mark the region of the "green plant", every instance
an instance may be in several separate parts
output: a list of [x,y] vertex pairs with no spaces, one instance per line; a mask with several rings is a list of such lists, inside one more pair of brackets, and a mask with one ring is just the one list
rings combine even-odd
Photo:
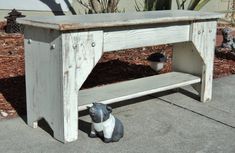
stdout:
[[[194,10],[198,11],[207,4],[210,0],[191,0],[189,4],[187,9],[190,10]],[[185,4],[187,0],[181,0],[181,3],[180,0],[176,0],[177,5],[178,9],[185,9]]]
[[143,5],[141,2],[138,1],[137,3],[137,0],[135,0],[135,7],[136,11],[147,11],[162,10],[167,10],[171,9],[171,0],[145,0]]
[[[166,10],[171,9],[171,6],[172,0],[145,0],[143,4],[136,0],[135,1],[135,9],[138,11],[145,11],[162,10]],[[210,0],[190,0],[189,4],[187,8],[189,10],[194,10],[198,11],[199,10],[207,4]],[[185,5],[188,0],[176,0],[177,8],[178,9],[182,9],[184,10],[186,8]]]
[[77,0],[78,2],[79,3],[89,11],[85,13],[111,13],[118,12],[118,8],[117,7],[120,0],[89,0],[88,3],[86,3],[82,0]]
[[180,0],[176,0],[178,10],[179,9],[184,9],[185,7],[186,0],[182,0],[180,3]]

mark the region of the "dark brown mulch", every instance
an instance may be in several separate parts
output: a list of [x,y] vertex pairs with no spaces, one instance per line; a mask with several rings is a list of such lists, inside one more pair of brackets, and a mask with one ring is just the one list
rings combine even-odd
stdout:
[[[26,97],[25,91],[24,60],[23,40],[23,36],[19,34],[10,34],[0,33],[0,118],[11,118],[20,115],[26,115],[26,105],[25,101]],[[156,75],[157,73],[150,68],[148,63],[146,59],[149,55],[155,52],[160,52],[164,53],[167,57],[167,63],[164,68],[160,73],[171,72],[172,47],[169,45],[162,45],[160,46],[155,46],[143,48],[131,49],[126,50],[117,52],[113,52],[105,53],[102,58],[99,62],[82,87],[83,89],[93,87],[121,81],[129,80],[139,78],[147,76]],[[235,73],[235,61],[230,59],[224,58],[224,56],[216,55],[215,60],[214,77],[216,78],[229,75]],[[1,116],[1,112],[5,112],[5,114],[9,115],[5,117]]]
[[171,46],[165,45],[161,45],[163,46],[155,46],[143,48],[130,49],[122,51],[117,51],[106,53],[103,56],[88,78],[85,82],[82,88],[88,88],[96,86],[123,81],[128,80],[144,77],[154,75],[158,74],[150,68],[149,64],[146,59],[149,55],[156,52],[160,52],[166,55],[168,60],[167,59],[167,63],[160,73],[163,73],[171,71],[171,66],[172,50]]
[[214,70],[214,78],[217,78],[230,75],[233,74],[235,74],[235,52],[232,51],[228,49],[223,49],[219,47],[218,46],[215,53]]

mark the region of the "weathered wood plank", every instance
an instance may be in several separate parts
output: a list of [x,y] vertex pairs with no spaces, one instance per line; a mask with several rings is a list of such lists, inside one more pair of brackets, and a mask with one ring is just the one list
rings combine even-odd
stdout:
[[78,91],[92,70],[95,66],[102,55],[103,45],[103,31],[93,31],[91,32],[82,32],[76,33],[78,32],[64,33],[62,35],[62,50],[63,54],[62,58],[63,64],[63,104],[64,110],[63,114],[64,122],[65,142],[69,142],[73,141],[77,139],[78,131],[78,123],[77,125],[78,117],[78,111],[77,107],[78,103]]
[[201,99],[202,102],[206,102],[211,100],[212,94],[212,88],[213,70],[214,48],[215,44],[216,30],[216,21],[211,21],[207,22],[195,22],[191,24],[190,38],[191,44],[190,42],[186,43],[174,44],[173,55],[173,68],[175,71],[179,71],[196,75],[201,77],[202,81],[201,83],[194,85],[194,88],[200,93]]
[[144,12],[122,13],[96,14],[92,14],[72,16],[60,16],[32,17],[21,18],[17,19],[17,22],[25,25],[29,25],[39,27],[49,28],[59,30],[74,30],[83,29],[96,28],[115,27],[120,26],[141,25],[161,23],[167,23],[174,22],[189,21],[213,19],[215,20],[224,16],[223,14],[215,13],[211,13],[195,11],[177,10],[166,10],[164,11],[156,11]]
[[104,51],[110,51],[124,49],[140,47],[147,46],[173,43],[189,41],[189,37],[190,25],[189,23],[181,23],[177,24],[163,24],[151,26],[144,26],[120,28],[115,28],[109,29],[104,31]]
[[192,26],[191,33],[191,38],[190,38],[194,45],[197,51],[203,60],[203,65],[201,73],[202,77],[202,81],[200,89],[196,88],[200,93],[202,103],[203,102],[207,102],[211,100],[212,96],[212,89],[213,71],[214,55],[215,47],[215,43],[217,26],[217,22],[215,21],[211,21],[209,22],[196,22],[192,23],[191,28]]
[[[203,60],[200,56],[198,52],[195,48],[193,44],[190,42],[185,42],[183,43],[178,43],[173,45],[173,51],[172,66],[174,71],[177,71],[192,74],[201,77],[203,64],[204,64]],[[200,89],[201,83],[201,82],[197,84],[192,85],[199,90],[197,90],[200,94],[201,90],[201,87]]]
[[25,31],[25,56],[26,78],[27,112],[27,122],[30,127],[36,128],[38,120],[44,118],[53,130],[55,138],[61,141],[65,140],[64,139],[64,133],[63,128],[64,122],[63,120],[64,116],[63,112],[62,83],[61,77],[62,71],[62,65],[61,56],[62,58],[61,49],[62,51],[61,37],[59,31],[52,30],[40,28],[30,27],[26,27],[24,33]]
[[169,73],[163,74],[134,80],[121,82],[122,83],[117,83],[100,87],[91,88],[91,89],[80,90],[78,94],[79,98],[78,100],[79,102],[78,107],[79,105],[79,110],[83,110],[93,102],[101,102],[107,104],[125,100],[142,96],[152,94],[158,92],[172,89],[200,82],[201,80],[200,78],[189,74],[177,72],[171,72]]
[[178,43],[173,45],[173,51],[172,66],[174,71],[182,72],[192,74],[197,76],[201,76],[202,70],[203,61],[198,52],[195,48],[193,44],[190,42],[185,42],[181,43]]

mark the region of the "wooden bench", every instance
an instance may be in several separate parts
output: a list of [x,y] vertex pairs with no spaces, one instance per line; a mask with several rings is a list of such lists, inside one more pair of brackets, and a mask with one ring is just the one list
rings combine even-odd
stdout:
[[[36,128],[38,120],[44,118],[53,130],[55,138],[65,143],[75,141],[78,136],[78,111],[84,109],[93,102],[111,103],[137,97],[192,84],[195,89],[199,92],[202,102],[210,101],[212,96],[213,63],[217,21],[222,16],[221,14],[189,11],[155,11],[151,12],[126,13],[114,14],[98,14],[71,16],[29,17],[18,19],[18,23],[25,24],[25,46],[26,85],[27,95],[27,121],[29,126]],[[85,90],[78,91],[99,60],[104,52],[145,46],[158,45],[161,44],[173,44],[173,72],[165,74],[138,79]]]

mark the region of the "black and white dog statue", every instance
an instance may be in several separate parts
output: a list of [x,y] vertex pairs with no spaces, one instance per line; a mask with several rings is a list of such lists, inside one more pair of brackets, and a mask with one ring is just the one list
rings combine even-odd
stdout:
[[90,137],[94,138],[98,136],[104,139],[102,140],[106,143],[112,142],[116,142],[120,140],[123,136],[124,134],[124,130],[123,125],[120,120],[116,118],[111,114],[112,110],[112,108],[111,107],[101,103],[93,103],[93,105],[92,107],[88,107],[89,109],[89,114],[92,120],[91,130],[90,135]]
[[232,29],[231,28],[227,28],[227,27],[223,29],[222,32],[223,36],[223,40],[222,47],[224,48],[233,49],[231,50],[235,51],[235,39],[232,33]]

